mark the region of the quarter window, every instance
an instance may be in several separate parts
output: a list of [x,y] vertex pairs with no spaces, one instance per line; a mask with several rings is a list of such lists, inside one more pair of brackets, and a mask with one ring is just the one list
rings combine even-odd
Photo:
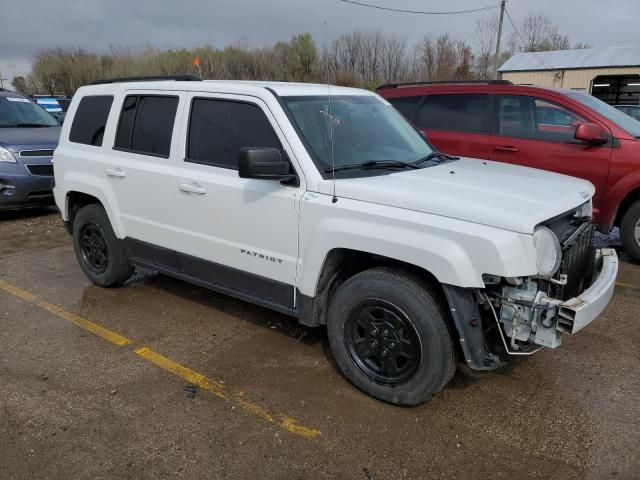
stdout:
[[473,133],[489,133],[489,95],[483,94],[446,94],[428,96],[421,108],[418,124],[420,128],[432,130],[446,130]]
[[244,147],[263,147],[282,148],[277,136],[264,112],[256,104],[232,101],[199,98],[195,98],[192,103],[187,146],[187,162],[204,164],[232,169],[238,169],[239,150]]
[[101,147],[109,113],[113,100],[113,96],[86,96],[81,99],[75,114],[72,125],[70,130],[69,139],[72,142]]
[[577,125],[587,122],[586,120],[561,106],[543,99],[526,96],[501,96],[499,100],[498,115],[498,130],[500,135],[505,136],[551,141],[568,142],[573,141]]
[[178,103],[178,97],[162,96],[135,95],[127,96],[124,100],[117,131],[114,148],[130,151],[137,153],[164,157],[168,157],[170,153],[171,140]]

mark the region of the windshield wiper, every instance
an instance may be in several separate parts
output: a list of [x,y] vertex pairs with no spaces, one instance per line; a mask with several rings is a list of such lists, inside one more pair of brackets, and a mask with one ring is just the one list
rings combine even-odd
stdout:
[[436,164],[442,163],[446,161],[458,160],[459,157],[452,156],[438,151],[434,151],[414,162],[414,165],[419,165],[428,161],[432,161]]
[[51,125],[42,124],[38,123],[19,123],[14,125],[13,126],[13,127],[20,128],[41,128],[50,127]]
[[421,168],[415,163],[406,162],[398,160],[371,160],[355,164],[341,165],[333,167],[326,167],[324,172],[329,173],[346,170],[380,168],[407,168],[416,169]]

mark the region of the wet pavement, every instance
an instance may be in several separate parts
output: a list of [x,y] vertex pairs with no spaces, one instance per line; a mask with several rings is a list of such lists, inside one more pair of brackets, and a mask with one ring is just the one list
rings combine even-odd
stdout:
[[[562,347],[513,364],[492,378],[470,380],[459,375],[434,400],[415,408],[400,408],[381,403],[357,391],[337,372],[329,354],[324,330],[304,328],[288,317],[148,271],[138,272],[125,288],[104,289],[91,285],[77,266],[70,240],[55,212],[41,211],[30,214],[3,214],[0,218],[0,280],[21,291],[0,290],[0,479],[117,478],[239,478],[296,479],[498,478],[627,479],[640,478],[640,266],[623,259],[615,298],[600,319],[576,336],[564,338]],[[78,317],[131,340],[120,346],[72,322]],[[147,347],[172,363],[173,367],[146,360],[140,348]]]

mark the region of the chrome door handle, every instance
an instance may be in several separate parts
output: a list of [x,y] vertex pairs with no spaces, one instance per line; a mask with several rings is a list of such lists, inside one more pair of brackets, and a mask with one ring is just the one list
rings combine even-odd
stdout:
[[126,177],[126,172],[123,170],[119,168],[109,168],[105,171],[108,176],[113,177],[123,178]]
[[182,192],[192,193],[196,194],[203,195],[207,193],[206,189],[205,189],[201,187],[197,184],[189,183],[180,183],[179,188]]

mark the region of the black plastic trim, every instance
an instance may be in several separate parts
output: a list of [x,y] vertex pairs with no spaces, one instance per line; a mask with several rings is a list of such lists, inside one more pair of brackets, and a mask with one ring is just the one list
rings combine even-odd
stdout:
[[131,82],[154,81],[164,81],[168,80],[181,81],[203,81],[200,77],[194,75],[184,74],[179,75],[170,75],[148,76],[141,76],[119,77],[108,79],[102,79],[91,82],[91,85],[95,85],[117,83]]
[[455,325],[459,335],[460,345],[464,354],[467,366],[475,370],[493,370],[504,364],[495,356],[488,352],[485,347],[485,339],[482,321],[477,302],[472,290],[443,283],[443,287]]
[[170,276],[186,280],[192,283],[288,314],[293,316],[297,316],[294,306],[294,286],[230,267],[138,240],[128,237],[123,240],[129,258],[132,263],[160,271]]

